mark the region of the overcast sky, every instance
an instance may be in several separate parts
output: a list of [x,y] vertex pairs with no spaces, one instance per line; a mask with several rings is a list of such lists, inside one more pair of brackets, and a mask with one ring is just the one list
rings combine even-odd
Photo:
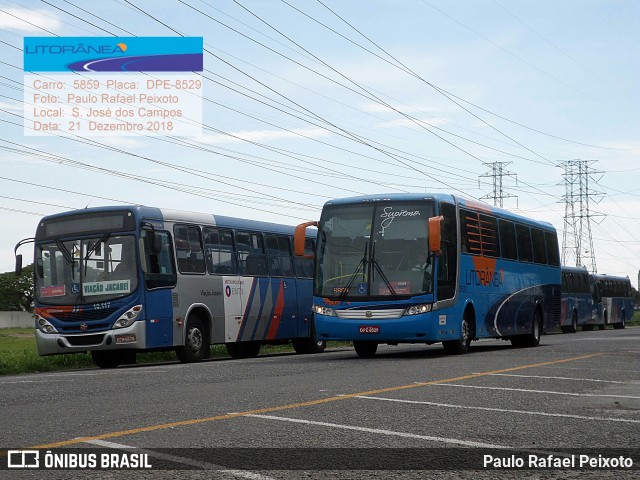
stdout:
[[[13,270],[13,246],[23,238],[33,236],[40,216],[70,209],[122,203],[144,204],[293,224],[318,218],[322,204],[329,199],[360,194],[395,192],[449,192],[477,199],[493,194],[492,162],[503,162],[504,208],[554,224],[563,244],[566,188],[562,161],[588,160],[591,228],[598,272],[630,277],[636,287],[640,265],[640,5],[637,0],[333,0],[83,1],[76,0],[0,1],[0,272]],[[203,135],[196,137],[94,137],[92,146],[78,138],[23,135],[23,36],[174,36],[178,35],[204,37]],[[589,259],[590,249],[585,238],[582,254]],[[30,246],[20,252],[31,258]]]

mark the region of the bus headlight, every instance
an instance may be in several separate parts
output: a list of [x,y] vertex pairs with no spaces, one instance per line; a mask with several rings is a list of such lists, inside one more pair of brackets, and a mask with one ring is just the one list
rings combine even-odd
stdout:
[[39,315],[35,315],[37,325],[40,330],[44,333],[57,333],[57,331],[53,325],[45,319]]
[[327,316],[336,316],[335,312],[332,308],[318,305],[313,305],[312,309],[315,314]]
[[122,314],[118,320],[114,323],[113,327],[114,329],[123,328],[130,326],[140,315],[142,311],[142,305],[136,305]]
[[413,315],[431,312],[432,310],[432,304],[423,304],[421,305],[415,305],[407,308],[405,312],[405,315]]

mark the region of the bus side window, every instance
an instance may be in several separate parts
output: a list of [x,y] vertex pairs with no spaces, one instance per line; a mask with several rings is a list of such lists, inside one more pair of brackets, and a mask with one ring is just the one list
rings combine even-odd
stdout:
[[507,260],[517,260],[518,256],[517,252],[517,248],[515,226],[511,221],[499,220],[500,242],[502,257]]
[[[295,264],[296,276],[300,278],[313,278],[314,260],[311,258],[295,257]],[[315,240],[307,238],[305,241],[305,254],[310,256],[315,254]]]
[[528,226],[517,224],[516,227],[517,240],[519,259],[522,262],[533,262],[533,252],[531,240],[531,234],[530,229]]
[[556,233],[545,232],[545,241],[547,254],[548,264],[552,266],[560,266],[560,258],[558,241]]
[[267,270],[262,235],[258,233],[244,232],[237,232],[236,238],[239,260],[242,269],[241,274],[250,276],[257,275],[267,275]]
[[547,258],[545,242],[544,233],[541,229],[532,228],[531,232],[533,247],[533,253],[534,263],[541,264],[547,264]]
[[218,274],[237,274],[237,257],[234,249],[233,236],[233,231],[226,229],[221,229],[209,227],[203,228],[204,244],[205,249],[207,266],[209,273]]
[[289,236],[266,234],[266,245],[269,274],[272,276],[293,276],[293,268],[292,255]]
[[152,231],[145,230],[143,233],[143,253],[144,255],[142,263],[146,288],[149,289],[175,286],[177,279],[175,270],[171,237],[168,231],[155,231],[156,237],[160,239],[160,252],[154,253],[150,245],[151,243]]
[[178,259],[178,268],[181,273],[205,273],[206,269],[202,247],[201,233],[199,226],[189,225],[175,225],[174,232],[176,247],[176,251]]
[[457,239],[456,216],[455,206],[447,203],[442,203],[440,209],[440,213],[444,218],[441,224],[441,237],[442,253],[439,259],[438,269],[437,288],[438,300],[452,298],[455,296],[457,272],[457,256],[456,252],[457,246]]

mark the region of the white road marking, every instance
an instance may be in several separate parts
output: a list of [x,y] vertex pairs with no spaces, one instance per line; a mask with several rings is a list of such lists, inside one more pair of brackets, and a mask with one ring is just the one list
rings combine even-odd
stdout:
[[508,377],[529,378],[552,379],[565,380],[574,381],[597,382],[606,383],[623,384],[627,384],[628,382],[619,381],[605,380],[585,378],[573,378],[569,377],[547,376],[524,375],[512,374],[503,374],[498,373],[487,375],[490,376],[504,376]]
[[0,384],[40,383],[47,383],[63,377],[75,377],[98,376],[111,375],[136,374],[159,373],[165,373],[169,370],[164,369],[140,368],[142,369],[120,369],[105,371],[95,372],[87,371],[89,372],[67,373],[48,373],[37,375],[42,376],[46,378],[35,380],[16,380],[0,381]]
[[388,430],[348,425],[291,418],[267,415],[250,414],[245,416],[248,417],[287,422],[319,426],[347,430],[357,431],[371,433],[375,434],[401,437],[422,440],[426,440],[443,443],[460,445],[469,447],[503,449],[510,449],[511,447],[501,445],[442,437],[431,436],[402,432]]
[[219,465],[212,463],[199,461],[174,455],[158,452],[153,450],[143,449],[128,445],[96,439],[83,442],[90,444],[103,447],[115,449],[134,449],[138,452],[147,453],[152,457],[161,459],[176,463],[187,465],[207,470],[214,470],[240,478],[251,480],[277,480],[269,476],[247,471],[231,469],[220,469]]
[[628,423],[640,423],[640,420],[614,418],[606,417],[596,417],[567,414],[551,413],[531,411],[485,407],[470,406],[432,402],[405,400],[379,397],[365,396],[356,396],[355,398],[395,402],[401,403],[427,405],[432,406],[450,408],[488,411],[504,413],[512,413],[539,416],[558,417],[585,420],[604,421]]
[[596,394],[565,392],[541,390],[524,389],[500,387],[480,386],[465,385],[457,384],[444,383],[440,384],[434,384],[431,386],[440,387],[452,387],[463,388],[482,389],[506,391],[515,391],[529,393],[538,393],[558,395],[582,397],[596,397],[617,398],[636,399],[640,399],[640,397],[636,396],[618,395]]

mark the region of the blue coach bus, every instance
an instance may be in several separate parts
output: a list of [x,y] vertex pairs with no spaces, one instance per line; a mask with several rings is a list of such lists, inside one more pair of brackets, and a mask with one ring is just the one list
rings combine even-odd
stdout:
[[320,221],[302,224],[297,227],[295,240],[296,254],[304,257],[304,241],[307,227],[314,225],[318,227],[315,263],[313,308],[318,339],[353,341],[356,353],[362,357],[374,356],[380,343],[442,343],[449,353],[460,354],[467,351],[472,340],[483,338],[503,338],[511,341],[514,346],[538,346],[542,332],[559,328],[561,289],[561,274],[557,235],[552,225],[532,220],[482,203],[444,194],[393,194],[348,198],[329,201],[324,205]]
[[616,329],[620,329],[625,328],[627,320],[632,318],[633,314],[633,304],[631,284],[629,278],[602,274],[591,274],[590,278],[594,309],[592,318],[588,325],[584,325],[583,329],[590,330],[596,325],[601,329],[605,329],[607,325],[611,325]]
[[563,333],[576,333],[578,326],[583,328],[591,322],[592,318],[596,319],[592,294],[592,287],[588,270],[584,268],[562,266],[562,290],[561,319],[560,324]]
[[[210,344],[225,344],[231,357],[250,357],[258,354],[261,345],[291,342],[298,353],[312,353],[324,350],[324,341],[315,341],[311,313],[313,264],[310,260],[294,257],[292,246],[294,227],[208,214],[191,213],[140,206],[83,209],[44,217],[39,223],[35,237],[18,243],[35,242],[35,322],[38,354],[48,355],[90,351],[97,366],[109,368],[135,360],[135,352],[174,349],[182,362],[197,362],[209,356]],[[301,239],[308,254],[314,251],[314,238]],[[22,258],[17,254],[16,269],[21,270]]]

